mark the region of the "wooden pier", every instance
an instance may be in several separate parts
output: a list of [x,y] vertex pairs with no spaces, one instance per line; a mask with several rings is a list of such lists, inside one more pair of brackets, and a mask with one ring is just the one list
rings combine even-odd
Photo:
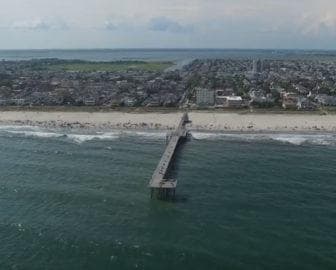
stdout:
[[187,113],[184,113],[181,119],[177,128],[173,133],[167,134],[167,146],[157,167],[153,174],[152,178],[150,181],[149,185],[151,192],[151,198],[155,197],[158,199],[164,200],[171,199],[175,197],[175,190],[178,182],[174,179],[167,179],[169,171],[174,160],[175,155],[179,144],[187,138],[189,133],[186,128],[186,124],[190,122]]

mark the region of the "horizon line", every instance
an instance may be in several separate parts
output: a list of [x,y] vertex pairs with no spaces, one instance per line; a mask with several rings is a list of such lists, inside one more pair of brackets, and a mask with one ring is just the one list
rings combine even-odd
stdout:
[[336,47],[335,49],[302,48],[221,48],[213,47],[205,48],[207,47],[201,48],[191,48],[193,47],[187,48],[180,47],[172,48],[174,47],[169,48],[159,47],[145,47],[139,48],[135,47],[113,48],[96,48],[91,48],[0,48],[0,51],[53,51],[51,50],[58,51],[71,51],[80,50],[84,51],[95,50],[126,50],[169,50],[197,50],[201,51],[206,50],[225,50],[248,51],[253,51],[251,50],[258,51],[327,51],[336,51]]

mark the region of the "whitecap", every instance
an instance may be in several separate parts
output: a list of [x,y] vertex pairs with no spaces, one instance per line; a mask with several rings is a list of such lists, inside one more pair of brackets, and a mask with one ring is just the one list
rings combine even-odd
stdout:
[[166,138],[167,132],[156,132],[138,131],[123,131],[122,134],[125,134],[129,136],[136,136],[149,138],[156,139],[162,139]]
[[336,135],[328,134],[250,134],[218,133],[192,132],[192,137],[197,140],[225,140],[230,141],[234,140],[245,141],[275,141],[283,143],[291,144],[296,145],[310,144],[319,145],[336,145]]
[[29,131],[25,130],[19,131],[10,130],[6,130],[6,132],[13,134],[23,135],[29,137],[47,138],[53,138],[62,137],[65,135],[63,134],[53,132],[39,131]]
[[11,131],[20,130],[32,130],[30,131],[37,130],[41,130],[41,128],[37,126],[20,125],[0,125],[0,130],[2,131],[13,130]]
[[192,137],[193,138],[197,140],[206,140],[217,139],[225,136],[226,134],[217,133],[213,133],[197,132],[193,132],[191,133]]
[[111,133],[93,134],[67,134],[66,137],[72,140],[77,143],[82,143],[87,141],[98,140],[114,140],[119,138],[119,136],[118,134],[114,132],[109,132]]
[[297,145],[307,144],[322,145],[335,145],[336,143],[336,138],[334,135],[328,134],[283,134],[279,135],[275,135],[271,136],[271,139],[274,140],[286,143]]
[[272,140],[281,142],[286,143],[297,145],[301,145],[307,142],[307,138],[305,136],[297,135],[293,135],[288,134],[284,135],[274,135],[270,136],[271,141]]
[[39,129],[41,128],[37,126],[21,125],[0,125],[0,130],[3,129]]

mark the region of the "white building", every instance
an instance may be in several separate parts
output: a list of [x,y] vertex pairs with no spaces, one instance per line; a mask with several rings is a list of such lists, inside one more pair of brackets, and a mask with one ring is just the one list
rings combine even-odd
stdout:
[[219,108],[239,108],[242,106],[243,102],[242,97],[238,96],[217,96],[216,99],[216,107]]

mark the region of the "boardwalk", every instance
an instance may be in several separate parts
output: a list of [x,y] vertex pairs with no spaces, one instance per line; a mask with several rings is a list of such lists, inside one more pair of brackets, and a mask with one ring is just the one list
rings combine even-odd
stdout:
[[155,196],[160,199],[166,199],[175,196],[175,189],[177,185],[177,181],[173,179],[167,179],[168,173],[174,159],[175,154],[178,146],[181,141],[187,137],[188,132],[185,126],[189,121],[187,113],[184,113],[176,130],[172,133],[168,135],[168,142],[164,153],[155,171],[154,172],[151,180],[149,186],[151,190],[151,197]]

